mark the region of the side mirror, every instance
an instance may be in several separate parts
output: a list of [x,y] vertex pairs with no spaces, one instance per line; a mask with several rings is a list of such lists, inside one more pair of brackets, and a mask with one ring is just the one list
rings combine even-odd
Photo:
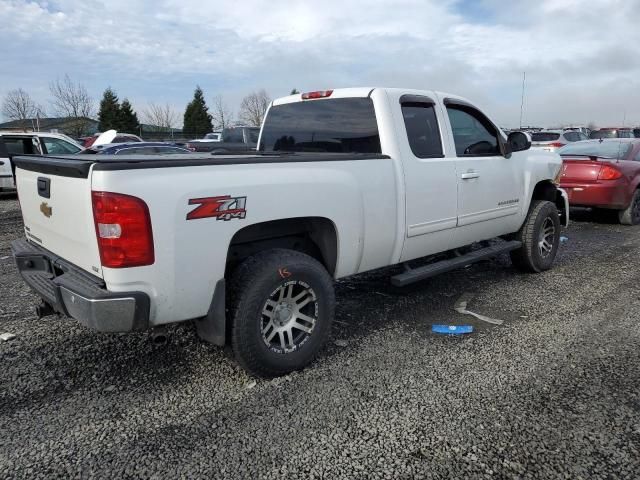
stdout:
[[517,131],[511,132],[508,136],[507,142],[510,147],[512,152],[515,152],[527,150],[531,147],[531,138],[529,134],[524,132]]

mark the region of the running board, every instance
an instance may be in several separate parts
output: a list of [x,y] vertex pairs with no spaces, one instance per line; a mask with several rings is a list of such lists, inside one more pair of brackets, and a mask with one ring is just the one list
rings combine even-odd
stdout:
[[401,287],[435,276],[439,274],[472,264],[497,255],[515,250],[521,247],[522,243],[518,241],[509,241],[476,250],[464,255],[450,259],[443,260],[407,271],[391,277],[391,282],[394,286]]

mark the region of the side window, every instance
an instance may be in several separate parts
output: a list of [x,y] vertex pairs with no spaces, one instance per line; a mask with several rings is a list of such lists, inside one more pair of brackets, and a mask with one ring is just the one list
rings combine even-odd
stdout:
[[492,124],[485,116],[475,109],[471,107],[455,105],[448,105],[447,110],[451,125],[457,154],[459,156],[488,156],[501,155],[498,140],[498,133],[496,129]]
[[241,128],[235,128],[233,129],[225,130],[222,141],[230,143],[244,143],[243,132]]
[[46,150],[47,154],[74,154],[80,151],[79,148],[61,139],[45,137],[41,137],[41,141],[44,143]]
[[443,153],[441,139],[434,106],[428,103],[417,103],[403,103],[401,107],[409,144],[414,155],[419,158],[427,158],[442,157]]
[[639,161],[640,163],[640,150],[638,150],[637,154],[636,154],[634,159],[635,161]]
[[576,132],[570,131],[564,133],[564,136],[568,141],[573,142],[578,140],[579,138],[579,134]]
[[188,153],[190,152],[186,152],[182,149],[175,147],[154,147],[155,153],[168,155],[169,154],[179,154]]
[[137,147],[127,148],[121,149],[116,152],[117,155],[151,155],[156,153],[155,147],[146,147]]
[[247,130],[248,134],[249,142],[258,144],[257,143],[259,135],[259,129],[249,129],[251,130]]

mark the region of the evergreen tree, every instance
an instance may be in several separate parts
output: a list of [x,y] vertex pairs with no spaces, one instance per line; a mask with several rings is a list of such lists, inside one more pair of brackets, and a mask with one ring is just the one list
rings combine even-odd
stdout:
[[98,116],[99,123],[98,130],[102,132],[112,129],[117,129],[118,125],[120,109],[119,100],[115,92],[109,86],[104,92],[100,105]]
[[290,95],[299,94],[300,92],[295,88],[291,90]]
[[118,115],[117,127],[118,131],[129,133],[138,134],[139,132],[140,126],[138,118],[129,101],[125,98],[122,103],[119,110]]
[[194,93],[194,98],[187,106],[184,115],[183,132],[188,135],[197,137],[201,137],[213,130],[212,121],[212,117],[209,113],[204,97],[204,94],[201,88],[197,86]]

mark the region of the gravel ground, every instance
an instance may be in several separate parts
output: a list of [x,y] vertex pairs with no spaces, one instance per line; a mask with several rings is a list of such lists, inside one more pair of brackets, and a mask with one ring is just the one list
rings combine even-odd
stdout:
[[[338,284],[337,320],[331,344],[308,370],[271,381],[254,380],[237,367],[222,350],[199,341],[191,324],[170,328],[171,341],[166,348],[152,347],[147,334],[109,335],[92,333],[66,318],[38,320],[33,316],[34,296],[21,281],[10,258],[9,241],[20,235],[22,227],[16,198],[0,199],[0,332],[16,333],[16,339],[0,343],[0,478],[148,477],[185,478],[513,478],[638,478],[640,474],[640,323],[640,229],[595,222],[584,212],[565,233],[569,239],[559,254],[556,269],[538,276],[515,273],[506,257],[435,278],[403,290],[389,288],[389,271],[379,271]],[[452,310],[456,299],[464,293],[474,294],[468,309],[506,321],[502,326],[484,325]],[[430,333],[430,325],[443,322],[473,323],[477,332],[465,337],[442,337]]]

